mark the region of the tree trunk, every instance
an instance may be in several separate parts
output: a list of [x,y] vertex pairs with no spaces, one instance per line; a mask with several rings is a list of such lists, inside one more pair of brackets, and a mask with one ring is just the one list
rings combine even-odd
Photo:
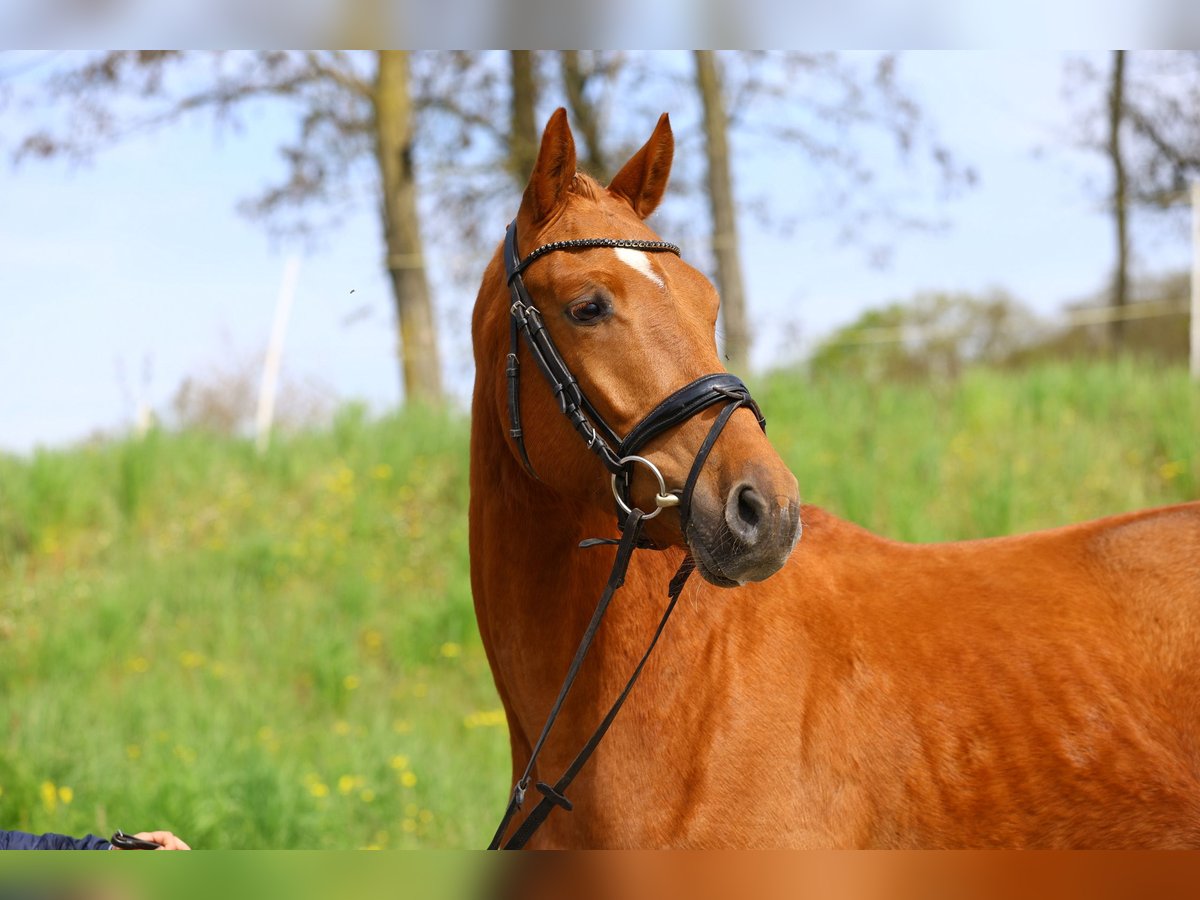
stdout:
[[510,170],[519,187],[525,187],[535,164],[539,147],[539,136],[535,115],[537,96],[537,85],[534,72],[533,52],[526,50],[510,50],[511,78],[511,96],[509,150],[509,164]]
[[403,387],[406,402],[433,404],[442,399],[441,376],[435,322],[423,255],[412,154],[414,138],[413,108],[409,91],[409,60],[407,51],[379,51],[377,76],[373,99],[377,139],[376,154],[381,176],[383,196],[382,210],[387,251],[386,264],[391,278],[398,320]]
[[[1120,140],[1121,128],[1125,113],[1124,95],[1125,77],[1125,51],[1119,50],[1114,52],[1112,74],[1108,100],[1109,110],[1109,133],[1108,152],[1113,169],[1114,180],[1113,184],[1112,209],[1116,235],[1116,262],[1112,292],[1112,305],[1118,314],[1122,313],[1128,302],[1128,262],[1129,252],[1128,229],[1128,200],[1127,179]],[[1116,319],[1109,323],[1108,342],[1112,352],[1119,352],[1123,347],[1125,324],[1124,320]]]
[[576,127],[576,133],[581,137],[584,153],[580,167],[603,184],[607,184],[613,174],[609,169],[599,133],[599,118],[595,105],[586,98],[585,93],[588,76],[583,71],[578,50],[561,51],[562,78],[569,108]]
[[738,240],[728,144],[728,125],[719,70],[713,50],[696,50],[695,54],[697,85],[703,102],[708,170],[708,187],[712,224],[712,244],[717,266],[717,280],[721,298],[721,313],[725,335],[725,356],[732,370],[743,372],[748,368],[750,338],[746,321],[745,298]]

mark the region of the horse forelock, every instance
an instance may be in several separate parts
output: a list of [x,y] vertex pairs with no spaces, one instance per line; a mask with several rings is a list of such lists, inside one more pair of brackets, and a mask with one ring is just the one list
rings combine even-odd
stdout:
[[606,189],[592,177],[583,172],[577,171],[568,190],[569,193],[592,201],[599,202],[606,196]]

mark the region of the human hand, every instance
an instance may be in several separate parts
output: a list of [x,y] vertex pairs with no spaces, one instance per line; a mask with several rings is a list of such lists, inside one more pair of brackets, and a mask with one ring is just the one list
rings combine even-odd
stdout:
[[163,850],[191,850],[190,846],[172,833],[168,831],[156,831],[152,832],[144,832],[136,833],[134,837],[156,843],[160,845],[158,849]]

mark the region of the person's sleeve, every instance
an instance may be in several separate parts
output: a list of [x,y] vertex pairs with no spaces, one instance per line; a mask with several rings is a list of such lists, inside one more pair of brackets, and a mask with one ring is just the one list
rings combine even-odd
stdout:
[[108,850],[111,846],[107,840],[89,834],[81,838],[52,833],[38,835],[24,832],[0,830],[0,850]]

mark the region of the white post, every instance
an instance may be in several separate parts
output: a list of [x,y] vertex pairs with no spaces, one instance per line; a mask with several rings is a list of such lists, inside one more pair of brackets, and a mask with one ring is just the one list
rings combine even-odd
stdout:
[[1190,373],[1193,380],[1200,381],[1200,181],[1195,181],[1191,186],[1192,238],[1193,246],[1190,317]]
[[292,255],[286,262],[277,300],[273,325],[264,363],[256,417],[256,446],[259,453],[264,453],[268,446],[273,418],[279,370],[281,362],[284,341],[298,277],[300,258]]

